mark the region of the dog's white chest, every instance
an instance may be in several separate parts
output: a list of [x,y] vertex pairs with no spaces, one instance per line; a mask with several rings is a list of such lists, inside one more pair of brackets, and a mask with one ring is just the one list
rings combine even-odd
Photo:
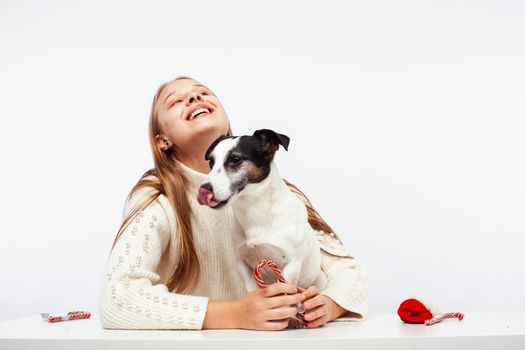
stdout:
[[[248,278],[252,285],[252,289],[256,288],[258,287],[254,286],[253,273],[255,266],[263,260],[268,259],[272,261],[282,268],[288,264],[289,260],[285,250],[271,242],[267,242],[251,240],[252,241],[247,241],[239,245],[239,256],[242,264],[246,264],[250,271]],[[268,285],[278,281],[274,272],[268,268],[260,270],[261,277]]]
[[269,259],[276,263],[279,266],[284,266],[288,263],[287,254],[283,249],[271,242],[257,241],[253,240],[251,241],[247,241],[243,243],[239,246],[239,250],[240,258],[249,266],[253,268],[261,261],[265,259]]
[[[280,269],[285,280],[289,283],[302,286],[306,288],[317,282],[319,276],[323,274],[320,269],[320,252],[315,235],[308,221],[307,211],[303,202],[294,194],[290,190],[279,176],[272,162],[272,170],[266,183],[247,186],[242,193],[232,203],[234,210],[234,214],[245,234],[245,240],[237,243],[239,258],[245,265],[239,267],[248,290],[258,288],[254,281],[253,272],[254,267],[263,260],[268,259],[274,262]],[[262,279],[268,284],[278,281],[270,269],[262,269],[261,274]]]

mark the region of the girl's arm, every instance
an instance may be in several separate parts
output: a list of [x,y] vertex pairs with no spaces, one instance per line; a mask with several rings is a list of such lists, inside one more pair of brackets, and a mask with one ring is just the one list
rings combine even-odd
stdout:
[[[142,211],[122,233],[111,253],[106,264],[105,273],[100,292],[99,314],[102,327],[108,329],[180,329],[233,328],[271,330],[278,330],[287,327],[289,318],[298,313],[295,305],[304,299],[301,294],[295,294],[296,287],[286,283],[276,283],[266,288],[251,292],[237,300],[213,301],[206,297],[173,293],[168,291],[166,285],[159,283],[161,277],[157,273],[161,258],[170,240],[171,228],[176,225],[169,221],[164,208],[159,200],[155,200]],[[144,190],[139,190],[130,198],[130,203],[140,201]],[[129,203],[124,210],[124,218],[133,206]]]
[[[346,251],[337,239],[328,239],[325,237],[321,240],[321,268],[328,280],[327,286],[321,291],[314,285],[306,289],[300,288],[302,294],[306,295],[306,299],[303,305],[306,311],[304,316],[306,328],[315,328],[333,320],[337,319],[341,321],[361,321],[366,318],[367,308],[367,273],[365,267],[361,264],[356,262]],[[317,234],[325,236],[321,231],[317,231]]]
[[214,328],[222,329],[225,328],[234,328],[260,330],[281,330],[289,326],[290,318],[298,313],[298,308],[294,305],[304,300],[305,296],[297,292],[296,286],[286,283],[277,282],[270,285],[266,288],[263,288],[249,292],[239,299],[231,301],[210,301],[203,328],[207,329]]
[[341,315],[337,318],[342,321],[347,321],[364,320],[368,312],[368,272],[365,266],[350,255],[346,250],[341,241],[330,235],[317,231],[317,235],[321,248],[321,269],[326,275],[328,280],[328,284],[320,293],[327,296],[339,306],[343,310]]
[[[116,243],[107,261],[101,286],[99,298],[99,315],[102,326],[107,329],[201,329],[203,324],[209,300],[205,297],[180,294],[169,292],[166,285],[158,283],[161,278],[156,272],[163,254],[170,239],[170,228],[165,211],[157,199],[145,208],[126,228]],[[124,215],[132,208],[131,203],[142,199],[144,189],[134,193],[124,211]]]
[[236,301],[232,300],[215,300],[213,301],[209,301],[207,313],[203,325],[202,329],[220,329],[239,328],[238,325],[236,314],[234,313],[237,308]]

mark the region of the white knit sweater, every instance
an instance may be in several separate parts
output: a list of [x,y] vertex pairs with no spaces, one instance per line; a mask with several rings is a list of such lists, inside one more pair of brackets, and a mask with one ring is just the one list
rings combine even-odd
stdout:
[[[108,258],[101,284],[99,299],[99,315],[102,326],[107,329],[202,329],[209,300],[233,300],[241,297],[244,293],[236,275],[235,248],[228,237],[232,231],[241,229],[234,218],[231,206],[218,210],[199,205],[196,199],[197,188],[206,176],[179,162],[191,181],[189,191],[195,247],[201,266],[201,274],[193,289],[183,294],[170,292],[166,285],[178,262],[176,219],[167,197],[162,195],[137,215],[129,226],[125,229]],[[322,254],[321,270],[327,275],[328,285],[321,292],[348,311],[336,321],[363,321],[367,314],[367,271],[365,266],[350,256],[336,236],[316,231]],[[124,205],[123,219],[133,206],[143,200],[145,194],[153,189],[140,189]]]

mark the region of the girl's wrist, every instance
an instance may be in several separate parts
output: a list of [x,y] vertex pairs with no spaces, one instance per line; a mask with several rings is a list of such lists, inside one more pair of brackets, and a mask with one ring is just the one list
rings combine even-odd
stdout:
[[330,310],[329,321],[331,321],[338,318],[347,312],[347,310],[343,308],[329,297],[325,295],[325,297],[330,305]]
[[215,300],[213,301],[209,300],[208,305],[205,317],[203,324],[202,329],[229,329],[238,328],[238,308],[236,300]]

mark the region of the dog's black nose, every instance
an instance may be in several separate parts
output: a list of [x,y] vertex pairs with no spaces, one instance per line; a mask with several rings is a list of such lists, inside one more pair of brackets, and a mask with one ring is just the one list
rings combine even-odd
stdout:
[[213,188],[211,184],[212,183],[205,183],[200,186],[200,187],[205,189],[213,193]]

